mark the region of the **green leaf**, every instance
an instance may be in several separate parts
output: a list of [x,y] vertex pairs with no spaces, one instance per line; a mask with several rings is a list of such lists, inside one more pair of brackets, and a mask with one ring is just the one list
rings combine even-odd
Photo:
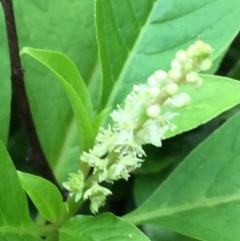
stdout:
[[171,121],[177,126],[177,130],[167,132],[165,136],[168,138],[176,135],[188,130],[195,128],[200,125],[205,123],[225,111],[240,103],[240,82],[238,81],[227,78],[217,76],[203,75],[204,80],[204,84],[201,88],[196,90],[189,86],[183,86],[182,91],[186,91],[192,98],[192,101],[190,105],[177,111],[180,115]]
[[0,121],[1,125],[0,130],[0,139],[6,146],[8,136],[10,119],[10,104],[11,100],[10,71],[9,54],[8,50],[7,39],[5,28],[7,28],[5,26],[4,15],[1,6],[0,9],[0,30],[1,28],[0,41],[1,45],[0,46],[0,54],[1,58],[0,71]]
[[[94,86],[99,83],[98,51],[95,33],[94,18],[94,0],[69,2],[69,0],[32,0],[30,1],[14,1],[14,9],[18,33],[20,48],[28,46],[40,49],[48,49],[58,51],[65,54],[75,63],[81,74],[86,84]],[[39,138],[45,154],[59,181],[66,181],[69,172],[75,172],[78,168],[79,151],[78,134],[76,123],[71,107],[63,88],[59,82],[54,80],[55,76],[42,65],[30,58],[23,58],[22,62],[25,73],[24,77],[33,116]],[[6,51],[6,44],[0,44],[0,56],[4,57],[3,52]],[[97,108],[98,103],[95,94],[93,100],[93,105]],[[0,29],[5,29],[5,25],[0,21]],[[0,39],[3,34],[1,33]]]
[[68,58],[62,54],[57,52],[47,50],[43,50],[26,47],[22,49],[20,54],[24,54],[24,53],[28,54],[40,62],[48,68],[62,81],[66,81],[74,89],[78,96],[81,100],[84,106],[90,119],[92,116],[93,112],[92,105],[88,91],[84,82],[77,68],[73,62]]
[[22,187],[28,195],[32,201],[44,218],[51,222],[57,222],[64,214],[66,210],[66,208],[62,200],[62,198],[61,194],[55,185],[54,185],[50,182],[40,177],[26,173],[20,172],[18,172],[18,176],[20,180]]
[[0,193],[0,240],[29,241],[29,240],[38,241],[42,240],[37,236],[37,230],[32,221],[29,214],[27,200],[24,192],[21,186],[14,166],[9,155],[2,142],[0,142],[0,174],[1,178]]
[[137,206],[139,206],[151,196],[152,194],[159,186],[164,180],[167,176],[166,174],[161,172],[162,173],[139,175],[134,178],[134,190],[133,188],[134,199]]
[[183,1],[169,0],[127,0],[120,3],[114,0],[96,0],[96,22],[103,79],[102,108],[106,105],[114,107],[123,101],[127,94],[131,91],[134,84],[147,82],[147,77],[158,69],[168,70],[172,59],[177,50],[187,47],[199,38],[208,43],[215,49],[212,59],[216,59],[223,52],[239,31],[240,25],[236,23],[239,17],[240,3],[238,0],[221,0],[217,1],[213,0],[196,1],[188,0]]
[[148,223],[162,225],[182,233],[196,238],[201,240],[214,241],[234,241],[240,239],[240,231],[238,227],[240,220],[240,180],[239,176],[240,162],[240,135],[238,131],[240,128],[240,112],[223,125],[193,151],[178,167],[159,188],[155,191],[151,197],[136,210],[125,217],[125,220],[136,224],[143,223]]
[[105,213],[95,217],[89,216],[77,216],[69,220],[60,230],[60,241],[101,241],[105,240],[112,241],[148,241],[150,240],[133,225],[109,213]]
[[147,224],[149,225],[145,225],[142,227],[145,234],[149,237],[151,241],[189,241],[198,241],[195,239],[193,239],[189,237],[185,236],[173,231],[166,228],[162,227],[158,225],[151,225]]
[[88,150],[92,146],[94,139],[94,134],[91,123],[90,118],[92,112],[92,108],[90,99],[86,88],[84,83],[77,70],[75,65],[66,57],[61,54],[56,52],[36,49],[30,48],[23,48],[21,53],[25,53],[36,59],[47,67],[56,75],[63,86],[69,99],[72,106],[75,117],[77,121],[79,139],[81,151]]

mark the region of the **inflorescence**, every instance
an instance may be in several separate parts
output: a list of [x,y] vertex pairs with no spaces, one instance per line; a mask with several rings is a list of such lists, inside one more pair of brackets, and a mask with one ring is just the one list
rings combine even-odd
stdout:
[[212,64],[209,58],[213,50],[211,46],[201,41],[198,41],[186,50],[181,50],[177,52],[171,63],[171,70],[167,71],[159,70],[149,77],[147,84],[134,85],[133,89],[126,99],[124,107],[117,106],[117,109],[110,114],[114,124],[109,124],[107,129],[101,127],[95,141],[95,145],[87,152],[83,152],[79,159],[87,164],[94,169],[91,177],[86,180],[80,169],[77,174],[69,173],[69,180],[63,184],[66,189],[70,191],[70,196],[75,195],[75,201],[79,201],[82,197],[84,200],[90,199],[91,203],[90,208],[93,213],[97,213],[100,206],[104,205],[107,195],[111,195],[111,191],[99,184],[104,181],[112,183],[117,180],[122,179],[128,180],[130,173],[141,166],[143,159],[146,155],[142,147],[145,144],[151,144],[158,147],[162,146],[162,140],[166,131],[177,129],[170,121],[179,114],[171,110],[186,106],[190,104],[191,98],[187,93],[178,93],[180,84],[187,84],[191,85],[195,88],[200,88],[203,83],[203,79],[195,72],[201,70],[205,71],[211,68]]

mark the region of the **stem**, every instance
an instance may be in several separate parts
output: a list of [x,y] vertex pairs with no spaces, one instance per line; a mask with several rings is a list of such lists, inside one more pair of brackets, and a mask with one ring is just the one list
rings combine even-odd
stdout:
[[19,114],[21,122],[26,134],[30,148],[29,160],[32,160],[42,177],[48,180],[57,186],[64,198],[64,195],[48,163],[39,141],[36,130],[31,113],[28,99],[23,79],[24,73],[22,68],[19,54],[19,50],[18,41],[13,8],[12,0],[0,0],[2,4],[5,17],[6,27],[8,39],[9,53],[10,57],[11,73],[11,81],[14,94],[17,103],[18,109]]
[[75,202],[75,196],[71,196],[73,197],[70,197],[67,203],[68,207],[68,211],[65,216],[64,215],[58,223],[59,226],[61,226],[72,217],[73,217],[82,205],[84,202],[83,197],[77,202]]

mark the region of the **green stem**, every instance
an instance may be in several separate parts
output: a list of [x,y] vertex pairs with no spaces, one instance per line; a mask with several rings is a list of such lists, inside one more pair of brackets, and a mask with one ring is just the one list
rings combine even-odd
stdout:
[[35,226],[35,230],[33,230],[41,236],[46,236],[50,234],[51,233],[55,232],[58,228],[59,227],[55,224],[51,224],[47,225],[37,225]]
[[19,53],[19,48],[17,32],[15,21],[15,18],[12,0],[0,0],[2,4],[5,20],[8,40],[11,71],[11,82],[14,95],[17,103],[20,119],[28,141],[30,149],[29,154],[29,158],[35,165],[39,172],[43,177],[51,182],[56,185],[59,190],[65,199],[65,196],[56,178],[53,173],[44,153],[39,140],[36,129],[33,119],[27,94],[24,82],[24,72],[21,63]]

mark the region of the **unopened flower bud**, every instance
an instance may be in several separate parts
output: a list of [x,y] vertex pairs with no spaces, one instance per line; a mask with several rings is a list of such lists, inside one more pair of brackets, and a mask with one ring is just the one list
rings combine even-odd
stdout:
[[148,79],[148,84],[150,87],[159,86],[159,84],[156,80],[152,74]]
[[99,208],[105,204],[106,196],[112,194],[110,190],[101,186],[97,183],[94,183],[90,188],[86,190],[83,196],[83,200],[90,199],[91,203],[90,206],[90,210],[91,208],[92,213],[97,213]]
[[200,70],[206,71],[210,69],[212,65],[212,64],[211,60],[207,59],[206,59],[202,61],[199,67],[199,69],[202,69]]
[[159,116],[160,112],[160,106],[156,104],[157,105],[153,105],[149,107],[148,107],[146,112],[148,116],[152,118],[157,118],[155,117]]
[[173,69],[169,71],[168,74],[169,78],[175,82],[178,82],[182,77],[182,72],[180,70],[176,69]]
[[175,57],[178,62],[182,64],[184,64],[188,61],[188,57],[186,51],[182,50],[178,51]]
[[194,46],[198,49],[204,48],[205,47],[205,43],[203,41],[199,40],[195,42]]
[[198,78],[199,78],[197,73],[195,72],[190,72],[190,73],[186,75],[186,82],[190,84],[196,84],[198,80]]
[[187,94],[185,93],[181,93],[177,95],[175,95],[172,99],[172,103],[174,107],[179,108],[189,105],[190,101],[191,101],[191,97]]
[[197,88],[199,88],[203,85],[204,81],[201,77],[198,77],[198,80],[194,87]]
[[177,69],[181,70],[182,69],[182,65],[175,59],[173,59],[171,63],[171,68],[173,69]]
[[158,97],[161,93],[161,89],[157,87],[150,87],[148,91],[150,97],[154,98]]
[[166,83],[164,82],[168,81],[168,76],[166,72],[162,70],[159,70],[155,72],[154,75],[155,79],[161,84],[162,83]]
[[196,48],[194,45],[192,45],[187,49],[186,53],[189,58],[193,58],[196,54],[197,49]]
[[140,88],[139,85],[134,85],[133,88],[133,90],[137,92]]
[[168,96],[172,96],[176,94],[179,88],[180,87],[176,84],[174,83],[170,83],[166,85],[165,88],[165,92]]
[[189,60],[188,62],[184,64],[183,69],[186,73],[187,73],[191,72],[194,68],[193,62]]
[[213,49],[210,45],[206,44],[205,43],[205,48],[207,53],[210,55],[212,54],[213,50]]

